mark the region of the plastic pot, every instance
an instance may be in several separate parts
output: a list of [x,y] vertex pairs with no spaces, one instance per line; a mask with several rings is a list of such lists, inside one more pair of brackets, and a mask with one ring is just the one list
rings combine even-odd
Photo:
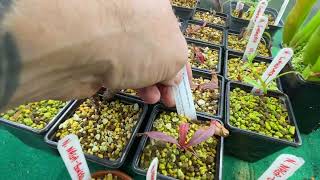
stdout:
[[184,7],[176,6],[173,5],[172,7],[175,14],[177,16],[182,19],[187,20],[189,20],[192,16],[196,8],[199,3],[199,0],[197,0],[197,2],[193,8],[188,8]]
[[[234,81],[230,79],[228,77],[228,61],[230,58],[234,58],[238,57],[242,58],[243,57],[243,53],[232,51],[226,51],[224,63],[225,67],[224,65],[224,76],[227,81]],[[262,62],[271,63],[271,60],[267,59],[257,56],[258,57],[254,58],[253,62]],[[280,79],[276,79],[277,86],[280,91],[283,91],[282,86]],[[247,84],[243,82],[242,82],[242,84],[246,84],[247,85],[253,87],[249,84]]]
[[242,160],[251,162],[255,162],[288,146],[297,147],[301,146],[302,142],[298,127],[297,126],[289,98],[285,94],[273,91],[268,91],[268,95],[267,93],[266,96],[280,98],[283,100],[288,111],[288,116],[292,126],[293,124],[296,129],[295,137],[293,142],[281,139],[279,139],[263,135],[253,131],[245,130],[235,127],[230,124],[230,91],[236,88],[239,88],[247,92],[251,91],[252,87],[242,84],[233,82],[229,82],[226,87],[226,125],[230,132],[230,136],[226,140],[225,144],[227,153],[236,157]]
[[34,147],[34,148],[46,150],[49,149],[45,143],[43,141],[44,134],[47,133],[49,129],[60,117],[68,108],[70,106],[74,103],[74,101],[70,101],[66,103],[66,104],[54,117],[43,129],[38,129],[32,128],[26,125],[18,123],[8,120],[1,118],[0,119],[0,123],[4,129],[14,135],[27,145]]
[[116,176],[120,179],[118,180],[133,180],[132,178],[125,173],[120,171],[114,170],[107,170],[109,171],[104,170],[102,171],[98,171],[92,174],[91,175],[92,178],[99,180],[103,180],[105,176],[109,175],[107,174],[113,174],[111,175]]
[[[139,119],[132,132],[132,134],[127,144],[122,151],[120,158],[114,161],[107,159],[103,159],[93,155],[87,154],[85,152],[85,156],[87,160],[100,164],[109,168],[119,168],[124,162],[132,145],[134,141],[135,136],[138,131],[140,126],[142,122],[143,121],[148,109],[148,105],[144,104],[143,102],[136,99],[125,96],[118,94],[112,99],[109,100],[111,101],[115,99],[121,100],[119,101],[126,104],[132,104],[137,103],[142,110]],[[73,105],[68,108],[68,109],[59,119],[49,131],[46,135],[45,138],[45,142],[51,147],[56,149],[57,147],[57,141],[58,141],[55,136],[56,132],[58,129],[60,124],[62,123],[74,114],[75,111],[84,100],[76,100]]]
[[[225,28],[227,28],[229,25],[228,19],[228,15],[224,13],[216,12],[215,16],[218,17],[222,18],[225,22],[225,24],[224,25],[216,24],[211,23],[207,22],[208,24],[218,26]],[[196,10],[195,10],[193,15],[192,16],[192,20],[197,21],[204,22],[201,20],[195,19],[194,17],[197,11],[198,12],[210,12],[212,11],[201,8],[196,8]]]
[[[226,43],[226,49],[230,51],[241,52],[239,53],[244,53],[245,50],[241,51],[238,51],[234,49],[229,48],[228,43],[228,38],[229,34],[235,35],[239,35],[239,32],[234,31],[230,30],[227,30],[226,32],[226,36],[225,41],[226,39],[225,45]],[[267,57],[259,55],[257,55],[257,57],[266,59],[273,60],[271,48],[268,48],[269,52],[269,54],[272,56]],[[270,43],[270,39],[266,36],[264,36],[263,35],[262,40],[266,42],[267,46],[271,47]]]
[[[222,61],[223,63],[222,56],[222,47],[217,46],[201,42],[198,41],[193,39],[187,39],[187,43],[190,44],[194,44],[196,46],[205,48],[206,47],[210,48],[208,49],[213,49],[218,51],[218,56],[219,54],[218,61],[217,67],[215,71],[217,74],[221,74],[222,73],[221,69]],[[196,72],[201,72],[211,74],[212,72],[212,70],[207,69],[203,69],[192,67],[192,70]]]
[[[223,150],[224,138],[220,137],[216,137],[218,138],[218,143],[216,147],[215,168],[215,180],[219,180],[222,179],[223,157]],[[133,168],[134,172],[138,173],[138,174],[146,176],[147,171],[139,167],[139,163],[143,150],[146,145],[147,141],[148,143],[148,139],[146,136],[142,136],[144,137],[141,137],[140,143],[134,157],[133,162]],[[151,130],[153,125],[154,120],[157,118],[160,113],[165,111],[170,112],[175,112],[175,109],[168,109],[161,105],[156,105],[152,112],[149,120],[147,125],[145,129],[145,133]],[[158,172],[157,177],[157,179],[166,180],[175,180],[175,178],[163,175]],[[206,118],[199,114],[198,115],[198,120],[205,121],[210,120]]]
[[[319,94],[320,90],[320,83],[305,81],[302,76],[295,74],[289,74],[282,77],[281,79],[283,86],[284,91],[290,98],[297,121],[298,127],[302,133],[308,134],[320,127],[320,103],[319,105],[320,98]],[[283,68],[283,72],[294,71],[290,62]]]
[[[218,44],[212,42],[204,41],[203,40],[190,38],[185,36],[186,39],[189,40],[191,39],[192,40],[202,43],[216,45],[223,47],[224,47],[225,43],[225,29],[222,27],[214,25],[207,24],[206,27],[209,27],[217,30],[222,32],[222,39],[220,43]],[[203,22],[199,21],[190,20],[188,21],[186,22],[188,23],[184,23],[184,27],[182,28],[184,33],[185,33],[187,28],[189,24],[193,24],[202,26],[203,24]]]
[[[221,119],[223,118],[224,106],[224,77],[220,75],[217,75],[219,82],[219,91],[220,95],[219,96],[218,109],[216,114],[215,115],[209,114],[205,112],[201,112],[197,111],[198,114],[202,115],[202,116],[207,118],[210,119],[214,118],[215,119]],[[211,80],[211,76],[213,75],[206,73],[193,71],[193,78],[198,78],[202,77],[202,78]]]
[[[249,20],[245,20],[234,16],[232,14],[233,9],[235,9],[237,2],[230,2],[230,11],[229,9],[230,17],[230,23],[229,25],[230,29],[235,31],[240,32],[242,28],[247,27],[249,23]],[[284,24],[282,20],[281,19],[278,26],[270,25],[269,24],[266,30],[272,37],[274,36],[276,32],[282,28]],[[265,11],[266,14],[271,14],[275,20],[278,14],[278,11],[275,9],[267,7]],[[244,8],[243,8],[245,11],[249,9],[249,6],[245,4]]]

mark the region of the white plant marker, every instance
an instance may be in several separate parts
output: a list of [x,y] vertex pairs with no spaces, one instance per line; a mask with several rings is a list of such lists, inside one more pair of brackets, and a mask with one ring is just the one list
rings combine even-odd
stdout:
[[293,155],[287,154],[281,154],[272,164],[261,176],[258,180],[286,180],[295,173],[295,171],[299,169],[304,163],[305,161],[304,162],[303,158],[297,157]]
[[158,157],[154,158],[149,167],[147,172],[146,179],[147,180],[157,180],[157,176],[158,162],[158,158],[156,158]]
[[[266,70],[262,76],[262,80],[266,83],[268,83],[274,79],[280,72],[290,59],[292,58],[293,54],[294,54],[292,49],[290,48],[284,48],[280,50],[277,55],[273,60]],[[262,95],[263,92],[257,87],[254,87],[251,92],[252,93],[256,95]]]
[[182,79],[181,83],[177,86],[173,87],[173,94],[175,98],[177,113],[185,116],[191,118],[189,119],[195,120],[197,119],[195,107],[193,99],[187,72],[186,66],[184,66],[184,68],[182,70]]
[[89,180],[91,179],[91,175],[80,144],[79,140],[77,136],[73,134],[70,134],[58,141],[58,150],[65,164],[70,175],[72,180]]
[[255,53],[259,43],[261,39],[265,29],[268,23],[268,18],[265,16],[260,16],[255,24],[254,28],[253,29],[249,38],[248,44],[247,45],[242,59],[246,61],[248,56],[251,54]]
[[277,26],[281,20],[282,17],[284,13],[289,2],[289,0],[284,0],[284,1],[281,7],[277,17],[276,18],[274,25]]
[[240,11],[241,10],[244,8],[244,3],[240,1],[238,1],[236,5],[236,11]]
[[252,17],[247,28],[247,29],[249,32],[250,34],[251,30],[256,22],[260,16],[263,16],[264,12],[268,5],[268,1],[266,0],[261,0],[258,4]]

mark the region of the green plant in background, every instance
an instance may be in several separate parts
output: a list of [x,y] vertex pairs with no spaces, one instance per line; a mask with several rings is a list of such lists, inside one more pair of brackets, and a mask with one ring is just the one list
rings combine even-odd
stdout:
[[304,26],[303,25],[304,21],[308,16],[316,0],[311,0],[307,1],[301,0],[297,0],[295,5],[289,14],[285,24],[283,34],[283,43],[287,46],[294,48],[295,54],[292,61],[292,65],[294,69],[300,73],[305,80],[312,81],[320,81],[320,53],[319,49],[320,43],[320,11],[318,11],[314,17]]

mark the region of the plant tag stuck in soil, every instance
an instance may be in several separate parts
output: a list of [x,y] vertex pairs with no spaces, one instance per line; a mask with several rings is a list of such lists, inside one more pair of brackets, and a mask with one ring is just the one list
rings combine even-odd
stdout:
[[257,49],[258,45],[259,44],[265,29],[268,23],[268,19],[266,16],[263,16],[259,17],[252,31],[247,45],[242,59],[245,61],[247,60],[248,56],[255,53]]
[[287,179],[295,173],[295,171],[299,169],[304,163],[305,162],[303,158],[297,157],[293,155],[287,154],[281,154],[272,164],[262,175],[258,180],[285,180]]
[[236,5],[236,11],[240,11],[241,10],[244,8],[244,3],[240,1],[238,1]]
[[282,5],[278,14],[274,23],[275,26],[278,26],[279,22],[280,22],[283,15],[289,2],[289,0],[284,0],[283,4]]
[[58,145],[57,147],[59,152],[72,179],[73,180],[87,180],[91,179],[91,177],[89,169],[83,152],[78,138],[75,134],[70,134],[58,141]]
[[[262,80],[267,84],[275,78],[276,78],[279,73],[292,57],[293,55],[293,50],[290,48],[284,48],[282,49],[281,49],[263,74],[262,76]],[[254,87],[251,92],[252,93],[256,95],[262,95],[263,91],[257,88],[259,87]]]
[[247,28],[248,31],[252,31],[250,30],[252,29],[254,25],[257,21],[260,16],[263,16],[264,13],[266,8],[267,8],[268,4],[268,1],[266,0],[261,0],[258,4],[252,17]]
[[154,158],[149,167],[147,172],[146,179],[147,180],[157,180],[157,174],[158,162],[158,158],[156,158],[158,157]]
[[182,79],[181,83],[177,86],[173,87],[173,93],[175,100],[177,112],[178,114],[183,115],[190,118],[190,119],[195,120],[197,119],[195,106],[194,103],[191,89],[190,84],[188,77],[186,66],[184,66],[184,67],[182,70]]

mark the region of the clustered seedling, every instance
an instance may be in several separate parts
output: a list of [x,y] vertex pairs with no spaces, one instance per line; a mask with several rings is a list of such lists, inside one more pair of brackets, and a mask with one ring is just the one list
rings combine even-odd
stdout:
[[197,2],[197,0],[171,0],[171,4],[174,6],[177,6],[187,8],[194,8],[196,6]]
[[[244,38],[243,36],[239,35],[232,34],[228,34],[228,48],[232,50],[243,52],[244,52],[248,43],[248,38]],[[263,41],[258,44],[257,51],[258,55],[265,57],[271,57],[271,53],[268,46],[265,41]]]
[[290,141],[294,141],[295,131],[295,126],[290,124],[287,110],[283,101],[279,98],[264,96],[256,96],[250,93],[244,91],[239,88],[234,88],[230,93],[230,124],[241,129],[246,130],[253,131],[267,136]]
[[205,22],[219,25],[225,26],[226,22],[224,18],[217,16],[216,16],[214,12],[208,12],[196,11],[196,12],[193,18],[196,20],[205,21]]
[[30,103],[23,105],[21,105],[4,113],[1,113],[0,116],[5,119],[8,120],[18,123],[23,124],[35,129],[43,129],[58,113],[66,104],[65,102],[53,100],[44,100],[42,101]]
[[200,47],[193,44],[189,44],[188,47],[188,57],[189,61],[192,66],[192,67],[201,69],[206,70],[213,71],[217,71],[219,58],[219,51],[214,49],[210,49],[209,47]]
[[147,144],[144,149],[139,162],[141,167],[146,170],[149,166],[151,161],[156,157],[159,159],[159,173],[168,176],[180,179],[213,179],[215,172],[215,163],[217,140],[213,135],[215,134],[223,136],[227,136],[229,132],[219,123],[217,121],[205,122],[192,121],[185,117],[172,112],[170,113],[164,112],[154,121],[153,128],[154,131],[143,133],[152,139],[146,143]]
[[218,110],[218,106],[220,98],[219,86],[218,79],[215,73],[213,76],[211,80],[202,78],[203,77],[197,78],[193,78],[192,81],[192,92],[196,111],[206,113],[210,115],[216,115]]
[[216,44],[222,44],[223,36],[223,31],[210,27],[209,28],[205,22],[204,22],[202,26],[200,25],[192,24],[188,24],[188,26],[184,34],[185,34],[186,37],[191,38]]
[[[251,20],[252,17],[255,10],[255,7],[251,6],[248,10],[249,11],[244,12],[238,11],[234,9],[232,12],[232,16],[246,20]],[[268,18],[268,25],[274,25],[275,21],[275,17],[271,14],[269,14],[265,13],[264,16],[265,14]]]
[[106,175],[105,175],[102,177],[95,178],[91,178],[91,180],[121,180],[123,179],[110,173]]
[[142,110],[138,104],[125,104],[117,100],[109,102],[103,102],[99,100],[86,99],[77,109],[72,117],[71,117],[59,125],[59,128],[55,135],[58,140],[69,134],[76,134],[79,138],[81,146],[85,153],[97,156],[100,158],[105,158],[113,161],[119,159],[130,138],[131,138],[133,130],[137,123]]

